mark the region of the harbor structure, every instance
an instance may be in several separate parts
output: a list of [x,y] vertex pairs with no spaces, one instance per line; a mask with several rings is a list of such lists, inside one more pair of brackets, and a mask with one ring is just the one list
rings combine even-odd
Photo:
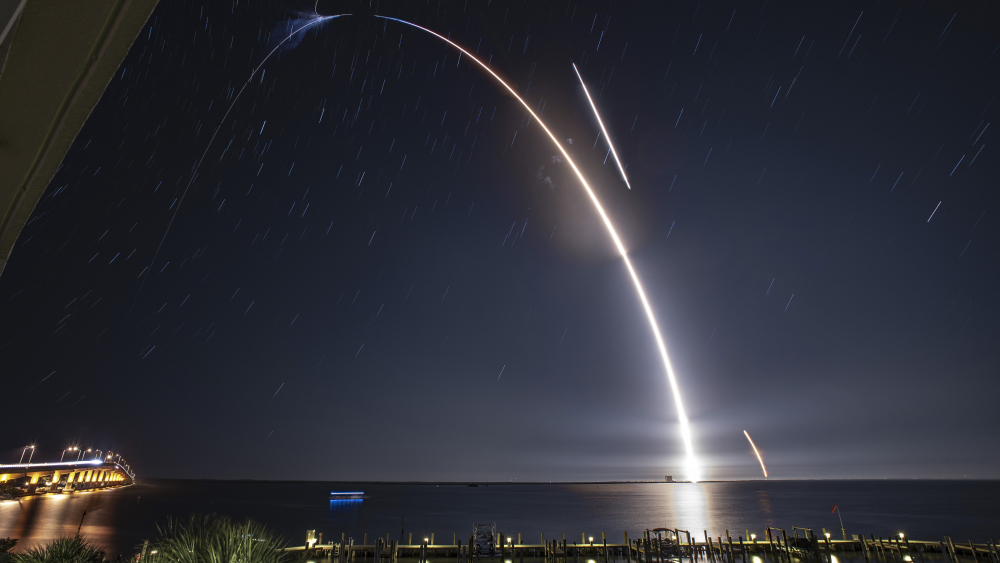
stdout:
[[105,458],[79,461],[71,461],[35,463],[0,464],[0,485],[3,485],[9,496],[17,496],[65,492],[122,486],[133,483],[135,478],[134,473],[119,460]]
[[456,533],[449,544],[434,543],[432,535],[415,544],[411,533],[408,543],[392,540],[390,534],[370,540],[366,533],[361,544],[341,533],[340,542],[316,543],[314,530],[306,546],[287,548],[291,551],[306,551],[310,559],[327,559],[336,563],[353,563],[357,558],[374,563],[394,563],[400,558],[426,563],[430,560],[454,559],[458,563],[473,563],[475,559],[497,558],[504,563],[523,562],[525,558],[548,563],[667,563],[684,561],[714,563],[759,563],[763,561],[782,563],[813,561],[817,563],[837,563],[845,558],[875,562],[883,561],[922,562],[929,558],[947,563],[1000,563],[1000,547],[993,538],[986,542],[956,542],[946,535],[942,540],[912,540],[902,533],[887,538],[854,534],[848,539],[835,539],[824,529],[819,535],[809,528],[794,526],[789,529],[767,526],[760,536],[747,530],[734,537],[728,529],[725,536],[710,537],[705,530],[699,537],[688,531],[674,528],[654,528],[645,530],[639,538],[630,539],[627,532],[623,533],[621,542],[609,542],[606,534],[601,532],[599,538],[582,532],[579,542],[567,540],[565,532],[560,539],[547,539],[540,533],[538,543],[522,543],[522,533],[508,534],[497,530],[485,550],[483,539],[486,525],[476,525],[467,542],[463,542]]

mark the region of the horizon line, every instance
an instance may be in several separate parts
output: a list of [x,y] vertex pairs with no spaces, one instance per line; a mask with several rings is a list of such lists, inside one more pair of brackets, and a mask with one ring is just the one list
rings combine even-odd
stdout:
[[[666,481],[662,480],[617,480],[595,481],[485,481],[467,480],[431,481],[409,480],[328,480],[306,479],[272,479],[187,477],[146,477],[140,481],[151,480],[232,482],[255,483],[299,483],[373,485],[446,485],[457,486],[480,485],[561,485],[640,484],[691,484],[693,481],[683,480]],[[907,477],[879,478],[862,477],[864,478],[837,478],[729,479],[700,480],[694,483],[779,482],[831,481],[1000,481],[1000,478]]]

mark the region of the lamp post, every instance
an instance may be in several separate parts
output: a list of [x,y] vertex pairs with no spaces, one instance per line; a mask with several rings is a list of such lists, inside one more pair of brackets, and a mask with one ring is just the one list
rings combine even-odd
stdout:
[[63,461],[65,454],[68,451],[74,451],[78,449],[79,448],[73,447],[65,449],[64,449],[61,456],[60,461],[61,462]]
[[19,464],[23,462],[23,458],[26,452],[30,449],[32,452],[31,456],[29,456],[29,460],[28,462],[30,465],[31,458],[33,454],[35,447],[34,445],[30,445],[25,447],[22,451],[22,455],[19,461]]

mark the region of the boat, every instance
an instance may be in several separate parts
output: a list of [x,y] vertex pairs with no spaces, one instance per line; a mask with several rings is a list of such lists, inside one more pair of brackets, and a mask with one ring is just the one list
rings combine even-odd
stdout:
[[331,491],[330,496],[330,500],[348,500],[361,499],[366,498],[363,491]]

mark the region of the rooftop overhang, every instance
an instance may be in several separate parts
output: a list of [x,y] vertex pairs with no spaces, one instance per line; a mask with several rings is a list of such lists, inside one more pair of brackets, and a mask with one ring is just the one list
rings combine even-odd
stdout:
[[88,0],[84,2],[69,2],[62,0],[0,0],[0,274],[4,269],[19,234],[79,132],[159,0]]

